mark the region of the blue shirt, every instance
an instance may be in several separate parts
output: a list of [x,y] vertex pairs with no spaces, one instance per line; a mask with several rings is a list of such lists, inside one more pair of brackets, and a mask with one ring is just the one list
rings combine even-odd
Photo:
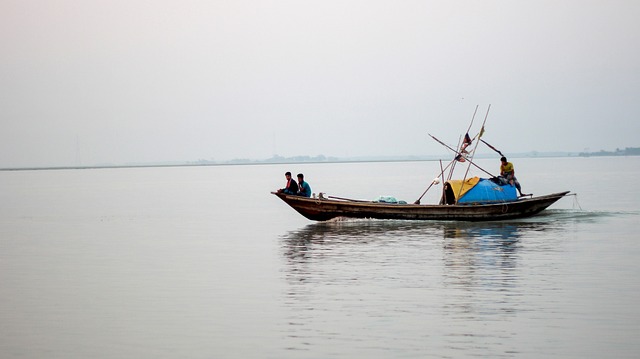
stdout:
[[307,197],[311,197],[311,189],[308,183],[304,181],[303,182],[299,184],[299,188],[298,195]]

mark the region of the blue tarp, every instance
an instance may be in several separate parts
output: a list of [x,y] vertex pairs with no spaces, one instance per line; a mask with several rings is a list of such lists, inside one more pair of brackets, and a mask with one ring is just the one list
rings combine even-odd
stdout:
[[500,185],[488,179],[480,179],[478,183],[466,192],[458,201],[459,204],[484,203],[496,203],[514,201],[518,199],[518,197],[515,186],[508,184],[504,185]]

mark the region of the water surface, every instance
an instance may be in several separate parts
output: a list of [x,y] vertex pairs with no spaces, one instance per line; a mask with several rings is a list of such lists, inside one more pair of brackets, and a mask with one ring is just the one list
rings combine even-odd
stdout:
[[[523,190],[540,194],[571,190],[579,196],[566,198],[538,216],[520,220],[475,223],[428,221],[339,220],[318,224],[305,219],[268,192],[284,185],[284,171],[304,172],[314,191],[364,200],[387,194],[409,201],[417,199],[438,171],[438,162],[277,165],[0,172],[0,353],[3,358],[199,358],[222,357],[265,358],[450,358],[454,357],[555,358],[633,358],[640,350],[640,311],[638,224],[640,192],[631,185],[640,171],[640,158],[514,159]],[[437,191],[428,192],[422,203],[437,202]],[[497,161],[478,160],[484,168],[498,167]]]

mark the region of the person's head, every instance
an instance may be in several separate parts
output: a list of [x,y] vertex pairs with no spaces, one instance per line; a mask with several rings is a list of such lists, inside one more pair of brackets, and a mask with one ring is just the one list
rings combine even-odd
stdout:
[[288,171],[285,173],[285,177],[288,179],[292,178],[291,177],[291,172]]
[[507,158],[503,156],[503,157],[500,158],[500,161],[503,163],[507,163]]
[[297,177],[299,182],[303,182],[304,180],[304,175],[301,173],[300,173],[296,175],[298,176]]

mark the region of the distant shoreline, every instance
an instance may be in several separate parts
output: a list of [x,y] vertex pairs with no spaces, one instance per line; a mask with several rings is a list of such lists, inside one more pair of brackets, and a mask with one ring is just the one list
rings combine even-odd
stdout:
[[[342,163],[387,162],[440,161],[445,156],[380,156],[347,158],[327,157],[321,155],[316,157],[304,156],[286,157],[276,156],[263,160],[237,159],[226,161],[213,161],[205,160],[181,162],[116,164],[65,166],[16,167],[12,168],[0,168],[0,171],[20,171],[53,170],[98,169],[141,168],[180,167],[230,166],[245,165],[266,165],[289,164],[309,164]],[[640,156],[640,148],[627,148],[623,150],[590,152],[535,152],[515,154],[509,154],[509,158],[550,158],[573,157],[609,157],[632,156]],[[498,155],[484,154],[475,157],[479,159],[493,158]]]

